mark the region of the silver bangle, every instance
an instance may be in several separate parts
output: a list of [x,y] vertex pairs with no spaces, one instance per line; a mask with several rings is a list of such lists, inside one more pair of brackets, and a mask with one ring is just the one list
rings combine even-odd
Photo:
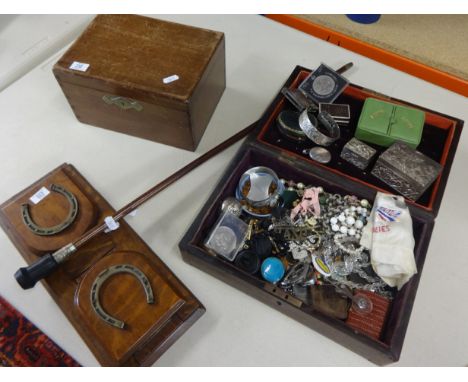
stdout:
[[[312,140],[315,143],[322,146],[328,146],[340,138],[340,129],[336,121],[332,118],[330,114],[326,112],[322,112],[318,114],[318,118],[309,113],[307,109],[300,114],[299,121],[299,125],[308,138]],[[324,127],[327,131],[327,135],[321,132],[318,128],[319,124]]]

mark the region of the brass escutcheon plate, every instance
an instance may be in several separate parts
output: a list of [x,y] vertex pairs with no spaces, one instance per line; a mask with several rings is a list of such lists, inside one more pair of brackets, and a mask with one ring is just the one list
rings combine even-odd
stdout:
[[104,102],[110,105],[114,105],[123,110],[126,110],[133,109],[137,111],[142,111],[143,107],[138,101],[131,99],[119,96],[109,95],[104,95],[102,98]]

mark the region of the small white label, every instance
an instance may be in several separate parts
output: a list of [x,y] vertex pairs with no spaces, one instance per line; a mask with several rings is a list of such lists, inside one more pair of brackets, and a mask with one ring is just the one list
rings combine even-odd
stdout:
[[43,187],[33,195],[30,199],[30,200],[33,204],[37,204],[42,200],[48,195],[50,194],[50,191],[45,187]]
[[178,80],[179,78],[179,76],[175,74],[173,75],[172,75],[163,79],[163,81],[165,84],[169,84],[170,83]]
[[90,65],[90,64],[85,63],[81,63],[76,61],[72,63],[69,68],[73,70],[81,71],[82,72],[86,72]]
[[107,216],[104,220],[104,221],[108,228],[107,229],[105,232],[113,231],[118,229],[120,225],[120,223],[116,222],[113,218],[112,216]]
[[132,211],[130,214],[129,212],[129,216],[134,217],[137,215],[137,211],[139,210],[136,210]]

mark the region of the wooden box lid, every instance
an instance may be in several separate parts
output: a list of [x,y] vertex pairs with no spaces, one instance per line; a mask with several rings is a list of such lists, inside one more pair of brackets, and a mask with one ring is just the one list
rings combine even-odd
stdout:
[[[164,98],[183,103],[189,100],[218,46],[224,39],[224,33],[136,15],[98,15],[70,48],[54,66],[54,72],[58,71],[67,74],[66,81],[98,89],[125,88],[145,93],[157,98]],[[89,64],[88,68],[84,71],[69,69],[74,62]],[[179,79],[169,84],[164,83],[163,79],[177,74]]]

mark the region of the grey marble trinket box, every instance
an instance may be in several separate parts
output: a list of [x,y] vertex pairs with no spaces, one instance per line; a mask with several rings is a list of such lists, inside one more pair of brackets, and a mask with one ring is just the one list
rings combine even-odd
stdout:
[[342,150],[340,157],[354,165],[363,171],[367,167],[372,159],[376,153],[375,149],[355,138],[353,138],[348,142],[346,143]]
[[441,165],[425,155],[403,143],[404,142],[397,141],[383,153],[379,157],[372,171],[372,174],[409,199],[416,201],[437,178],[442,170],[442,165]]

